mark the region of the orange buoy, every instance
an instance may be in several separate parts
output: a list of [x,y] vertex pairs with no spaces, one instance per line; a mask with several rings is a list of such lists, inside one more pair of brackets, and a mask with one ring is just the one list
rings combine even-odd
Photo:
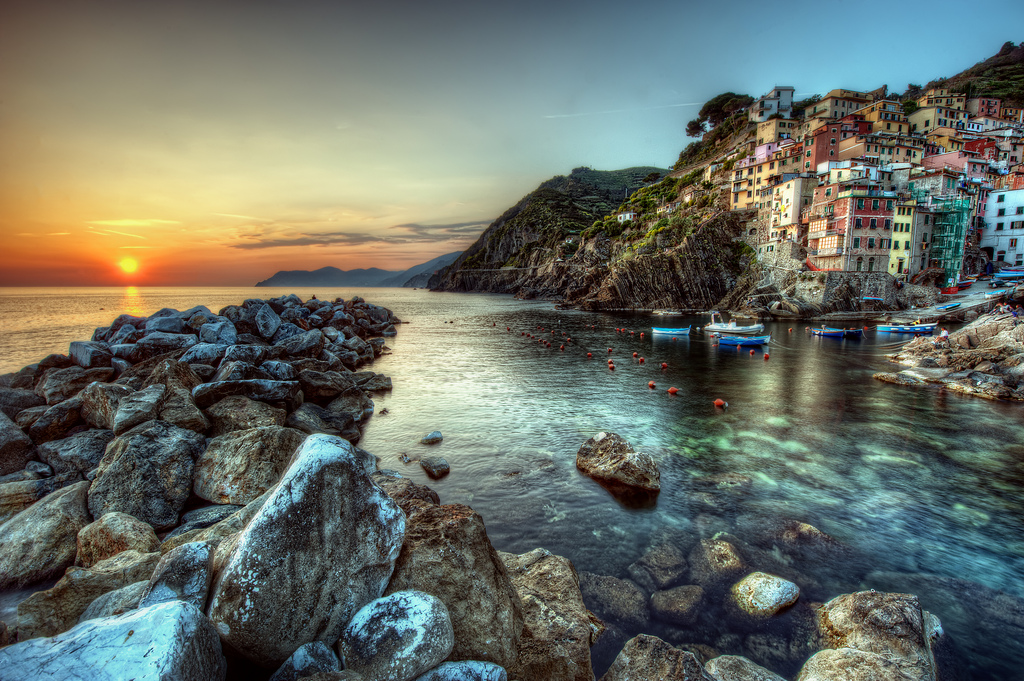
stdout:
[[717,398],[714,402],[714,406],[720,408],[728,406],[728,403],[721,399],[722,398]]
[[630,335],[635,335],[635,332],[634,331],[630,331]]
[[608,350],[608,351],[610,354],[613,350],[613,348],[609,347]]
[[637,358],[638,357],[638,353],[637,352],[633,352],[632,355],[633,358]]
[[592,358],[592,353],[588,352],[587,355],[588,358]]
[[555,331],[554,333],[554,330],[551,330],[551,335],[554,335]]
[[666,362],[662,362],[661,364],[661,368],[663,369],[667,369],[668,366]]
[[562,345],[560,345],[560,350],[563,351],[564,351],[565,347],[564,344]]
[[674,341],[678,340],[677,339],[677,338],[673,336],[671,340]]
[[645,360],[643,357],[640,357],[639,359],[639,363],[642,364],[644,364]]
[[615,365],[610,363],[608,366],[608,367],[610,370],[614,370],[615,369]]
[[755,353],[755,352],[752,348],[750,351],[750,355],[754,355]]
[[644,332],[641,332],[640,335],[641,339],[642,338],[645,336]]
[[764,356],[764,360],[768,360],[770,356],[768,353],[765,353]]
[[788,332],[790,332],[791,333],[793,329],[792,328],[791,326],[788,330]]
[[669,394],[674,395],[679,391],[676,387],[670,387],[667,391]]
[[655,382],[653,381],[649,381],[648,386],[650,389],[654,389],[656,386]]

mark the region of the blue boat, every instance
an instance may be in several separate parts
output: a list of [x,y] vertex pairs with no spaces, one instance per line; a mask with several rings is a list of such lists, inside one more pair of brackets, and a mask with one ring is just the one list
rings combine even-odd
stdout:
[[931,324],[890,325],[877,325],[876,330],[883,333],[906,333],[931,335],[938,323]]
[[845,329],[834,329],[825,327],[820,329],[812,328],[810,330],[813,335],[828,337],[841,338],[845,336]]
[[844,329],[840,329],[829,327],[823,327],[823,330],[829,332],[841,332],[843,337],[853,339],[857,339],[862,338],[863,330],[858,328]]
[[730,336],[720,335],[718,341],[720,345],[735,346],[758,346],[768,344],[772,338],[770,334],[766,336]]
[[961,306],[961,302],[952,303],[936,306],[936,310],[941,311],[945,311],[954,309]]
[[652,327],[652,334],[677,335],[689,335],[691,327],[686,327],[673,328],[661,327]]
[[994,279],[1010,280],[1014,280],[1024,278],[1024,271],[1012,271],[1004,270],[999,272],[992,275]]

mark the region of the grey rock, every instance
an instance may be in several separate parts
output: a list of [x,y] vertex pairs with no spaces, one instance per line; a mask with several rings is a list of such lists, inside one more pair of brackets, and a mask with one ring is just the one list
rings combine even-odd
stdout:
[[442,457],[427,457],[420,459],[420,465],[430,478],[434,479],[438,479],[449,474],[450,470],[448,462]]
[[432,431],[423,437],[420,442],[423,444],[435,444],[439,443],[444,439],[440,431]]
[[214,505],[192,510],[182,515],[180,525],[165,536],[164,541],[191,531],[204,529],[213,526],[243,508],[242,506],[226,504],[224,505]]
[[84,421],[92,427],[101,429],[112,430],[115,415],[121,401],[135,392],[132,388],[120,384],[94,382],[85,387],[78,395],[82,402],[81,415]]
[[223,399],[204,410],[211,425],[208,433],[210,437],[216,437],[235,431],[264,426],[283,426],[288,413],[284,410],[273,407],[265,403],[242,396],[231,396]]
[[58,577],[74,562],[77,550],[77,533],[91,521],[86,504],[89,483],[84,481],[56,491],[0,525],[0,590],[17,588]]
[[46,371],[35,388],[36,394],[44,398],[49,405],[54,405],[73,397],[90,383],[94,381],[106,382],[113,374],[113,368],[100,368],[86,369],[76,366],[71,366],[63,369],[54,369]]
[[359,388],[353,387],[345,390],[336,398],[329,403],[327,407],[330,411],[351,414],[358,423],[368,419],[372,416],[374,409],[374,404],[370,398]]
[[164,384],[155,384],[137,391],[124,398],[119,402],[112,424],[113,433],[118,436],[147,421],[157,419],[162,409],[167,389]]
[[587,607],[603,619],[636,630],[644,628],[649,620],[648,599],[642,590],[632,581],[613,577],[580,572],[580,588]]
[[144,579],[115,590],[102,594],[90,603],[78,620],[79,624],[88,620],[116,616],[137,608],[142,595],[149,584],[148,580]]
[[335,672],[341,670],[341,665],[334,651],[326,644],[320,641],[314,641],[298,648],[269,679],[269,681],[295,681],[299,679],[309,677],[320,672]]
[[[138,341],[135,345],[147,358],[155,357],[162,354],[177,350],[186,350],[199,342],[195,335],[167,333],[158,331],[147,335]],[[204,330],[208,327],[203,326]]]
[[211,558],[211,546],[205,542],[190,542],[174,548],[162,556],[153,570],[146,589],[142,596],[138,607],[143,608],[160,603],[176,600],[185,601],[200,609],[204,608],[212,579]]
[[203,413],[196,404],[189,389],[179,385],[172,385],[167,388],[163,401],[159,417],[160,420],[197,433],[204,433],[209,427],[209,422]]
[[586,441],[579,449],[576,456],[576,467],[587,475],[607,485],[618,486],[650,492],[660,491],[660,472],[656,463],[650,455],[635,451],[630,444],[617,434],[602,432]]
[[160,421],[149,421],[112,440],[97,470],[93,485],[89,492],[89,510],[95,518],[109,511],[122,511],[148,523],[158,530],[169,529],[177,526],[178,516],[190,493],[195,460],[205,447],[205,439],[197,433]]
[[228,362],[233,361],[241,361],[256,366],[260,365],[266,359],[268,352],[266,348],[260,346],[250,345],[231,345],[225,351],[224,356],[222,361]]
[[174,334],[181,334],[186,329],[183,320],[177,316],[168,316],[166,317],[153,317],[147,320],[145,324],[145,335],[150,335],[155,332],[160,332]]
[[705,665],[705,671],[717,681],[785,681],[784,678],[756,664],[745,657],[732,655],[723,655],[709,660]]
[[4,414],[12,420],[16,419],[18,413],[28,408],[40,406],[45,404],[45,400],[33,391],[26,389],[18,389],[6,387],[0,387],[0,413]]
[[258,308],[253,316],[253,320],[256,326],[258,333],[265,339],[272,339],[282,323],[281,319],[269,304],[263,304]]
[[606,673],[602,676],[600,681],[628,681],[632,679],[657,679],[665,681],[716,681],[704,669],[692,653],[674,647],[657,637],[642,634],[629,640]]
[[200,328],[199,339],[201,342],[225,346],[236,345],[238,338],[238,333],[233,323],[227,320],[206,323]]
[[303,443],[283,477],[239,536],[212,589],[208,612],[226,642],[245,655],[267,666],[282,664],[300,645],[318,640],[330,643],[339,639],[343,627],[359,609],[382,594],[392,574],[405,532],[405,517],[397,505],[378,487],[372,484],[364,464],[349,443],[339,438],[314,434]]
[[354,387],[355,383],[350,374],[333,371],[322,372],[309,370],[304,370],[299,373],[298,378],[305,400],[324,404],[332,400],[345,390]]
[[106,340],[108,346],[127,344],[133,344],[143,337],[143,332],[135,326],[131,324],[125,324],[119,328],[116,332],[111,333]]
[[62,634],[50,638],[34,639],[0,649],[0,666],[6,678],[45,681],[65,681],[79,676],[83,670],[88,670],[88,678],[97,681],[119,681],[130,678],[139,681],[160,681],[167,679],[186,681],[223,681],[226,675],[226,666],[217,632],[198,609],[180,600],[129,612],[121,616],[87,621]]
[[277,483],[295,452],[308,435],[295,429],[278,426],[264,426],[245,430],[234,431],[210,440],[205,450],[196,462],[193,475],[193,491],[199,497],[218,504],[232,504],[243,505],[251,502]]
[[705,593],[701,586],[691,585],[685,585],[654,593],[651,598],[650,607],[652,615],[659,620],[682,626],[693,624],[696,620],[703,602]]
[[272,403],[277,402],[289,402],[295,400],[299,392],[299,385],[297,381],[244,380],[202,384],[196,387],[192,392],[193,398],[200,408],[206,408],[226,397],[234,395],[239,395],[253,399]]
[[199,364],[216,365],[224,355],[227,347],[211,343],[200,342],[190,347],[180,359],[180,362],[188,364]]
[[443,602],[431,595],[416,591],[400,591],[373,601],[357,612],[346,627],[338,645],[345,667],[371,679],[390,679],[396,681],[408,681],[439,665],[451,653],[454,639],[449,613]]
[[796,584],[777,576],[762,572],[752,572],[734,585],[731,590],[731,603],[748,616],[758,619],[770,617],[797,601],[800,591]]
[[133,550],[145,555],[157,551],[160,543],[152,527],[146,523],[130,515],[116,511],[107,513],[81,529],[77,536],[77,552],[76,565],[87,568],[125,551]]
[[81,473],[83,477],[98,466],[108,445],[114,437],[113,431],[93,428],[62,439],[56,439],[39,445],[39,458],[46,462],[55,473]]
[[296,429],[308,434],[321,433],[346,437],[354,432],[357,440],[359,433],[355,426],[355,422],[351,414],[332,411],[311,403],[304,403],[287,417],[285,423],[288,427]]
[[72,397],[50,407],[32,423],[29,429],[29,435],[34,443],[39,444],[67,437],[76,426],[84,425],[81,415],[82,400],[77,397]]
[[320,354],[324,347],[325,339],[322,333],[318,329],[314,329],[284,339],[279,341],[275,341],[275,345],[283,350],[286,355],[294,357],[310,357],[315,358]]
[[32,441],[5,413],[0,413],[0,475],[6,475],[24,469],[25,465],[34,457],[35,449]]
[[283,322],[278,328],[271,340],[275,344],[304,333],[303,329],[291,322]]
[[483,661],[459,661],[455,662],[445,662],[415,679],[415,681],[507,681],[508,677],[506,670],[502,667],[494,663]]
[[50,407],[45,404],[41,406],[27,408],[18,412],[15,422],[22,430],[27,432],[31,427]]
[[294,369],[292,365],[287,362],[276,360],[269,360],[260,365],[260,368],[265,371],[276,380],[288,381],[297,380],[298,376],[298,372]]
[[679,548],[671,544],[666,543],[652,548],[628,568],[630,576],[638,585],[650,592],[662,590],[678,584],[687,572],[688,566],[685,556]]
[[109,367],[112,355],[106,343],[91,341],[72,341],[69,347],[69,356],[75,364],[86,369],[90,368]]
[[4,522],[31,506],[56,490],[82,480],[81,476],[75,475],[61,475],[63,476],[43,478],[35,477],[31,479],[13,480],[0,483],[0,523]]

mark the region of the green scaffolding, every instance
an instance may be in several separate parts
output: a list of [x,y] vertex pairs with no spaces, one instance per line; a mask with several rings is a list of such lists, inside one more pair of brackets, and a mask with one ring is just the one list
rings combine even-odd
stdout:
[[967,231],[970,218],[970,197],[934,196],[925,189],[915,189],[911,192],[918,206],[927,206],[933,218],[930,260],[938,260],[938,266],[944,270],[944,286],[955,286],[960,279]]

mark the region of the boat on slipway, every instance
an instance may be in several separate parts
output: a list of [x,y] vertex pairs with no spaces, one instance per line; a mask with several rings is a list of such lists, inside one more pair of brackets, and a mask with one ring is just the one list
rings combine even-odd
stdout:
[[732,335],[746,335],[759,333],[764,330],[764,325],[760,323],[745,326],[737,325],[735,320],[731,320],[727,323],[722,320],[721,313],[714,310],[711,314],[711,322],[703,327],[703,330],[707,332],[726,333]]
[[691,329],[691,325],[686,327],[680,327],[676,328],[666,327],[652,327],[652,334],[667,335],[689,335]]
[[769,343],[771,339],[771,335],[761,336],[733,336],[727,335],[715,334],[718,338],[718,344],[728,346],[761,346]]
[[936,306],[936,311],[947,311],[955,309],[961,306],[962,302],[953,302],[955,303],[950,303],[942,305]]
[[881,333],[905,333],[931,335],[938,323],[932,323],[930,324],[889,325],[880,325],[876,326],[876,330]]

